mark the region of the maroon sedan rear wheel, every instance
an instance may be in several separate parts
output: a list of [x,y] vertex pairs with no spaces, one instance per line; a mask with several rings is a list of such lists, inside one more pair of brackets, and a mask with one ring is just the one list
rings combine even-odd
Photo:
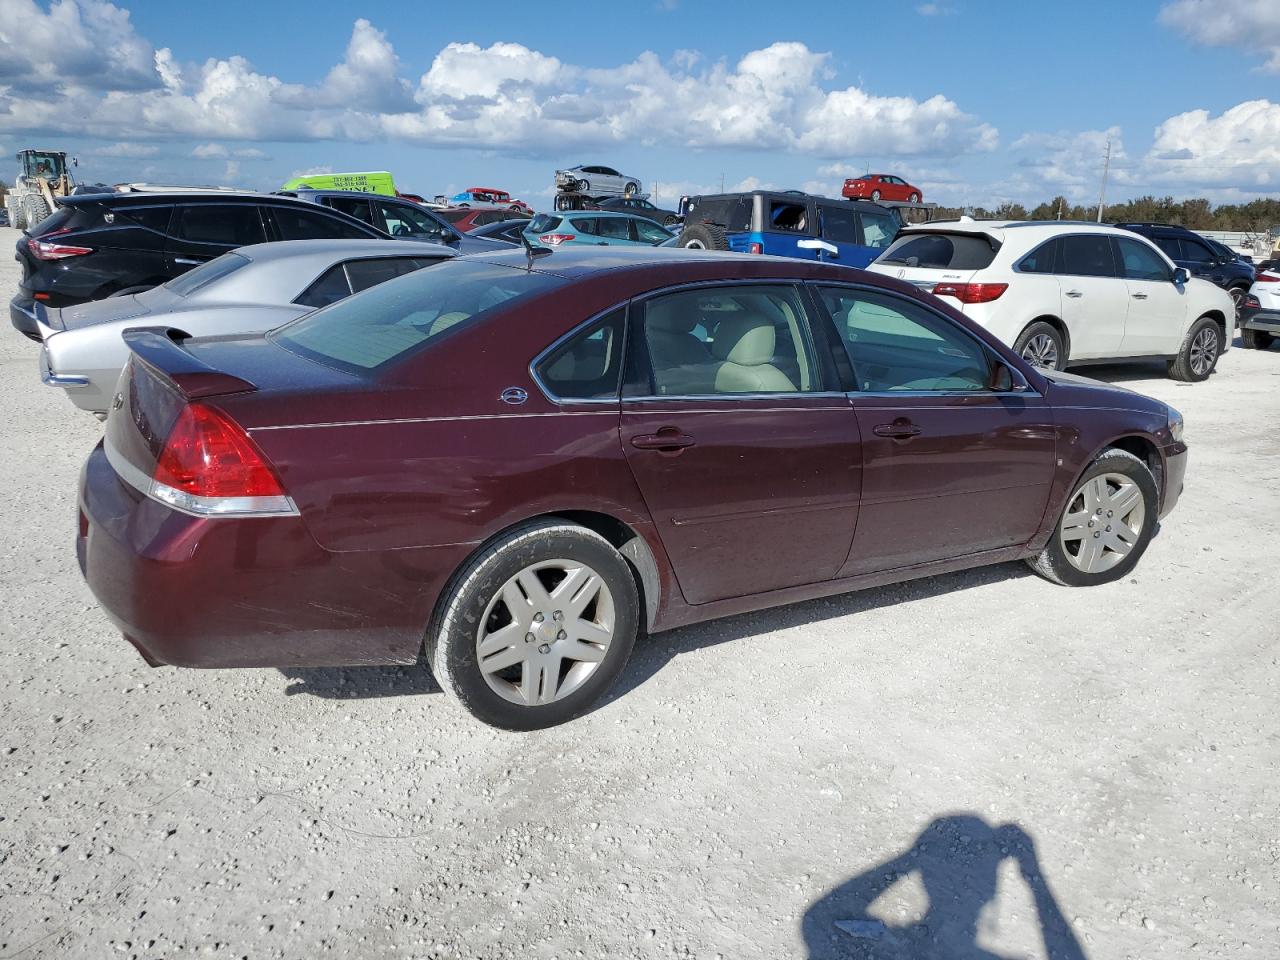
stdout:
[[427,658],[439,683],[477,718],[491,725],[512,730],[533,730],[560,724],[583,713],[612,685],[629,658],[638,626],[638,593],[628,562],[603,538],[586,528],[552,519],[517,528],[477,555],[454,579],[426,645]]

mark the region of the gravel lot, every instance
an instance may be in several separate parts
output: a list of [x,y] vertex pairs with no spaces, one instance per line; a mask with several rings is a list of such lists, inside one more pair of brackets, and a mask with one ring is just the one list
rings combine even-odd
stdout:
[[[1280,729],[1277,710],[1280,531],[1272,493],[1280,482],[1280,352],[1231,351],[1208,384],[1176,385],[1156,366],[1093,371],[1167,400],[1185,412],[1192,455],[1185,494],[1130,580],[1083,592],[1053,586],[1016,564],[839,597],[666,633],[641,644],[614,700],[570,726],[523,736],[478,727],[438,691],[425,668],[206,672],[148,668],[100,614],[76,567],[73,545],[76,474],[101,427],[36,378],[36,347],[6,326],[0,333],[0,457],[9,494],[0,505],[0,957],[459,957],[478,958],[978,956],[973,943],[1002,956],[1108,958],[1273,958],[1280,954]],[[0,229],[0,304],[13,294],[15,230]],[[868,907],[897,872],[918,868]],[[909,929],[887,935],[868,915]]]

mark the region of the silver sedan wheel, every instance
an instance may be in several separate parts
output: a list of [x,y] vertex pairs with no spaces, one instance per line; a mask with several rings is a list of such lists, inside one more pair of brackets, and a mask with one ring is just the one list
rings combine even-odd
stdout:
[[482,676],[491,689],[506,700],[524,706],[546,705],[568,696],[589,679],[603,661],[614,636],[615,612],[613,597],[603,578],[593,569],[575,560],[553,559],[531,564],[509,579],[487,605],[476,639],[477,657]]
[[1218,353],[1218,335],[1216,329],[1207,326],[1194,337],[1190,351],[1190,365],[1194,373],[1198,376],[1206,376],[1212,368]]
[[1112,568],[1125,559],[1139,542],[1145,521],[1145,499],[1141,490],[1133,479],[1123,474],[1109,473],[1088,479],[1073,495],[1061,522],[1059,534],[1063,551],[1071,564],[1083,573],[1100,573]]
[[1021,352],[1022,358],[1032,365],[1043,368],[1056,369],[1058,361],[1058,348],[1052,337],[1042,333],[1031,338],[1024,346]]

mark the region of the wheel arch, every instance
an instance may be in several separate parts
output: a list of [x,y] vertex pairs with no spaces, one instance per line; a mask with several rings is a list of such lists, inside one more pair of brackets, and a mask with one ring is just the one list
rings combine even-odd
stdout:
[[1227,321],[1225,315],[1221,312],[1215,309],[1209,309],[1202,314],[1198,319],[1212,319],[1220,328],[1220,332],[1222,333],[1224,345],[1229,345],[1229,338],[1234,332],[1234,319],[1229,332]]
[[1108,450],[1117,449],[1127,452],[1144,462],[1152,473],[1162,504],[1165,495],[1164,484],[1164,461],[1159,447],[1150,437],[1136,433],[1121,436],[1113,439],[1101,447],[1089,462],[1091,463]]
[[1064,363],[1070,359],[1072,344],[1070,331],[1060,317],[1053,314],[1043,314],[1033,318],[1025,323],[1014,339],[1014,343],[1023,336],[1030,327],[1037,323],[1044,323],[1054,328],[1063,339]]
[[515,531],[534,523],[559,520],[581,526],[599,535],[613,546],[626,561],[633,574],[640,599],[640,608],[644,616],[640,631],[646,632],[657,616],[661,599],[661,577],[657,561],[648,543],[631,525],[611,515],[597,511],[566,509],[535,514],[507,525],[476,545],[455,567],[435,600],[424,639],[437,623],[460,576],[475,558]]

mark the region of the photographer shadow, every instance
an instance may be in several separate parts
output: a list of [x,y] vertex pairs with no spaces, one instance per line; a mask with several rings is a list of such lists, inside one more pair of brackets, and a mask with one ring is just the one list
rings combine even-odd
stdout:
[[[937,818],[924,829],[909,850],[846,881],[810,906],[801,923],[809,960],[887,960],[892,957],[925,960],[1013,960],[978,945],[980,918],[984,908],[996,898],[998,870],[1006,859],[1013,861],[1032,894],[1046,956],[1052,960],[1085,960],[1085,954],[1041,872],[1033,841],[1021,827],[1009,823],[994,828],[977,815],[957,814]],[[899,880],[915,874],[929,898],[926,913],[916,922],[895,926],[869,915],[872,904]]]

